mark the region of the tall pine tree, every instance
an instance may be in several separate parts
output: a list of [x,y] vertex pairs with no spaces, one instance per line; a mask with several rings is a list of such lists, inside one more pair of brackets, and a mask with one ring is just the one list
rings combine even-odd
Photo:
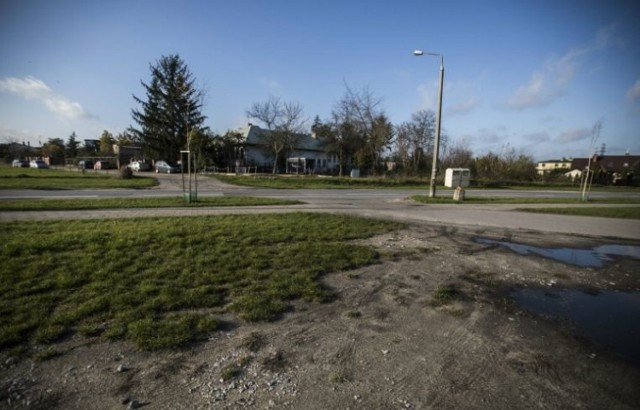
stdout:
[[205,132],[208,128],[203,125],[206,118],[201,112],[203,97],[203,91],[196,88],[194,84],[195,80],[184,61],[178,55],[162,56],[154,65],[150,65],[151,73],[151,81],[147,84],[141,81],[146,93],[146,100],[134,96],[134,100],[142,106],[140,110],[132,109],[132,117],[139,127],[129,129],[134,137],[152,158],[172,161],[179,158],[179,151],[187,148],[187,134],[193,131]]
[[68,137],[68,139],[67,143],[65,147],[66,157],[70,159],[71,158],[76,158],[78,155],[79,144],[80,144],[78,140],[77,142],[77,137],[75,131]]

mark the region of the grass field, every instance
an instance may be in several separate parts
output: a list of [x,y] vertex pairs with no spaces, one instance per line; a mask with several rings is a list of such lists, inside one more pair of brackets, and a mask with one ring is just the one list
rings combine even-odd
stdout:
[[224,196],[226,197],[199,197],[196,202],[187,203],[182,197],[120,198],[80,199],[0,199],[0,211],[29,211],[52,210],[81,210],[104,209],[151,208],[184,207],[221,207],[254,206],[287,205],[301,204],[304,202],[292,200],[265,198]]
[[[391,189],[395,188],[410,189],[428,189],[430,184],[430,178],[410,177],[367,177],[359,178],[306,175],[248,175],[240,176],[220,174],[211,176],[224,182],[236,185],[282,189]],[[522,185],[504,184],[498,181],[494,182],[468,188],[472,190],[492,189],[509,190],[543,190],[576,191],[576,196],[579,189],[577,185],[557,184],[546,184],[534,182]],[[640,187],[604,186],[594,186],[591,191],[624,192],[640,192]],[[439,185],[437,189],[448,189]]]
[[421,189],[429,188],[429,180],[425,178],[404,178],[400,179],[392,178],[360,178],[338,177],[302,176],[277,176],[273,175],[256,177],[254,176],[235,176],[216,174],[214,177],[219,180],[230,184],[245,186],[259,187],[283,189],[354,189],[358,188],[363,189],[388,188]]
[[120,179],[117,172],[106,174],[89,171],[84,173],[73,171],[49,169],[14,168],[6,166],[0,166],[0,189],[46,189],[50,190],[71,189],[100,188],[145,188],[157,185],[156,178],[135,176],[130,179]]
[[55,342],[74,334],[90,337],[130,340],[141,348],[151,350],[182,346],[204,337],[219,326],[218,314],[231,312],[248,321],[273,320],[290,308],[290,301],[298,299],[319,302],[330,300],[333,292],[323,287],[318,279],[324,273],[349,269],[377,262],[378,255],[372,248],[348,242],[354,239],[363,238],[400,228],[397,223],[335,215],[295,213],[287,214],[176,218],[156,218],[88,221],[22,222],[0,223],[0,295],[0,349],[17,354],[55,355]]

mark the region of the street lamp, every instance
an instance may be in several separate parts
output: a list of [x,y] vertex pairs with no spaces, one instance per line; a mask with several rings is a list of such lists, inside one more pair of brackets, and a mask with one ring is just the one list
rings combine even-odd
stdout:
[[441,125],[442,103],[444,72],[443,54],[424,52],[421,50],[416,50],[412,53],[416,56],[430,55],[440,57],[439,85],[438,98],[438,110],[436,118],[436,130],[434,143],[432,167],[429,193],[429,197],[433,198],[436,194],[436,177],[439,149],[440,131]]

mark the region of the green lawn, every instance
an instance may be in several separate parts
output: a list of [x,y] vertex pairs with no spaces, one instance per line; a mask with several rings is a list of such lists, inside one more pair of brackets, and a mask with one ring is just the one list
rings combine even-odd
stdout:
[[18,168],[13,168],[6,166],[0,166],[0,189],[46,189],[50,190],[71,189],[102,188],[145,188],[157,185],[157,179],[150,177],[142,177],[137,175],[130,179],[122,179],[118,178],[119,173],[115,171],[108,174],[89,171],[84,173],[68,170],[44,169]]
[[540,208],[516,208],[517,211],[584,216],[595,216],[613,218],[640,219],[640,207],[619,206],[613,207],[590,207],[589,204],[617,204],[621,205],[630,204],[640,204],[640,200],[631,198],[604,198],[592,199],[585,203],[581,202],[578,198],[545,198],[485,197],[466,197],[464,201],[460,202],[453,201],[451,197],[440,197],[430,198],[427,196],[420,195],[411,197],[414,201],[427,204],[460,204],[461,207],[465,204],[562,204],[579,205],[561,208],[556,207]]
[[28,211],[51,210],[75,210],[143,208],[192,207],[225,207],[248,206],[291,205],[304,203],[300,201],[280,199],[249,197],[223,196],[225,197],[199,197],[196,202],[187,203],[182,197],[120,198],[78,199],[0,199],[0,211]]
[[350,241],[401,228],[400,224],[368,219],[326,214],[295,213],[289,214],[75,221],[0,222],[0,295],[0,349],[13,354],[32,354],[36,357],[47,358],[57,354],[56,343],[73,334],[94,338],[130,340],[141,348],[151,350],[183,346],[198,340],[218,328],[220,314],[230,312],[247,321],[273,320],[291,307],[290,302],[297,299],[313,302],[323,302],[331,299],[333,293],[318,281],[324,273],[350,269],[376,262],[378,255],[374,249]]
[[[430,183],[430,179],[426,177],[369,177],[357,178],[310,175],[275,175],[267,174],[235,176],[234,175],[217,174],[209,177],[216,178],[224,182],[236,185],[282,189],[374,189],[387,188],[420,189],[428,190]],[[578,186],[564,184],[562,185],[554,184],[532,183],[524,185],[511,185],[495,182],[495,184],[489,184],[467,188],[473,190],[493,189],[516,190],[544,190],[575,191],[577,196]],[[604,186],[594,186],[591,191],[624,192],[640,192],[640,187]],[[449,189],[439,185],[437,189]]]
[[516,209],[517,211],[541,213],[568,215],[583,216],[604,217],[611,218],[634,219],[640,219],[640,207],[569,207],[565,208],[522,208]]
[[339,177],[311,176],[297,176],[293,175],[287,176],[271,175],[249,176],[234,176],[217,174],[213,177],[230,184],[245,186],[285,189],[354,189],[358,188],[363,189],[388,188],[419,189],[427,189],[429,185],[429,180],[425,178],[361,178]]

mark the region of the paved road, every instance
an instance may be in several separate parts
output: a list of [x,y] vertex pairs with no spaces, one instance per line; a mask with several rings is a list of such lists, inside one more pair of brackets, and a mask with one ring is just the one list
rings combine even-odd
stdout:
[[[144,209],[77,211],[15,212],[0,212],[0,221],[19,220],[112,218],[158,216],[180,216],[303,211],[326,212],[337,212],[412,222],[430,222],[448,225],[482,226],[509,230],[514,229],[640,240],[640,221],[527,213],[514,211],[516,207],[521,208],[541,205],[483,205],[461,204],[421,205],[405,199],[409,196],[427,192],[414,190],[373,190],[367,189],[341,190],[280,190],[231,186],[210,178],[198,177],[198,192],[200,196],[250,196],[298,199],[304,201],[305,205],[271,207]],[[109,197],[174,196],[182,194],[180,175],[159,175],[160,185],[152,189],[142,190],[117,189],[113,190],[79,190],[61,191],[15,190],[0,191],[0,198]],[[525,196],[552,197],[577,196],[577,192],[557,191],[527,191],[484,190],[480,191],[467,191],[467,195],[500,196]],[[592,197],[611,196],[611,193],[597,192]],[[439,190],[438,195],[451,195],[451,190]],[[624,197],[640,197],[638,194],[625,194]]]

